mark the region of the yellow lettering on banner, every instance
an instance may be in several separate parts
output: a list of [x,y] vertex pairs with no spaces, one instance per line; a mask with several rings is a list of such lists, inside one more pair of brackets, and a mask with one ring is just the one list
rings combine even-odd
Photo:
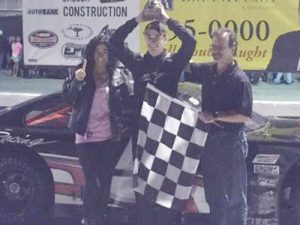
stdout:
[[[274,43],[278,36],[291,31],[300,30],[300,26],[298,22],[298,8],[299,0],[169,0],[171,8],[167,11],[171,18],[178,20],[193,34],[197,41],[197,45],[192,60],[195,62],[205,62],[212,61],[210,45],[211,45],[211,39],[210,34],[215,30],[223,26],[228,27],[235,31],[237,34],[239,44],[236,56],[242,69],[247,70],[265,70],[270,60]],[[180,40],[175,36],[173,32],[168,32],[168,41],[167,50],[173,53],[178,51],[181,45]],[[142,51],[146,51],[146,47],[144,42],[142,33],[144,27],[140,28],[141,35]],[[146,0],[142,0],[142,7],[146,2]],[[147,23],[141,25],[145,26]]]

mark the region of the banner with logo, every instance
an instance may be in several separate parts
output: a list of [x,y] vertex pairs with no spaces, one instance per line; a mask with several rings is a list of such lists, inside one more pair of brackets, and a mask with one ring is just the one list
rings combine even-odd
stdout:
[[[239,43],[236,58],[243,70],[296,71],[299,63],[300,41],[300,29],[298,12],[299,0],[165,0],[161,0],[168,8],[168,14],[182,23],[197,38],[197,45],[192,60],[196,62],[204,62],[211,61],[211,32],[222,26],[228,27],[236,31]],[[77,65],[82,55],[82,50],[89,40],[96,35],[103,29],[115,29],[129,19],[137,15],[145,4],[147,0],[23,0],[23,17],[24,61],[25,65]],[[142,52],[146,51],[144,39],[142,32],[146,23],[143,23],[134,30],[127,40],[131,49]],[[181,43],[173,33],[169,31],[167,46],[168,51],[177,52]]]
[[[286,63],[280,66],[282,71],[286,71],[295,70],[299,59],[300,45],[300,29],[298,13],[299,0],[164,0],[169,6],[168,14],[173,18],[177,19],[191,31],[197,40],[197,46],[192,60],[196,62],[206,62],[212,60],[211,53],[211,32],[222,26],[228,27],[236,31],[238,38],[239,44],[236,58],[239,62],[241,67],[246,70],[266,70],[272,55],[272,51],[275,40],[281,35],[293,31],[299,30],[298,34],[294,34],[299,38],[292,37],[288,43],[284,42],[278,43],[281,45],[287,45],[290,47],[285,52],[291,50],[297,55],[283,55],[282,51],[276,49],[276,52],[288,61],[292,60],[294,62]],[[168,36],[169,40],[166,48],[171,52],[176,52],[180,46],[179,41],[171,31]],[[280,70],[272,66],[271,70]],[[145,50],[145,44],[141,48]],[[278,61],[274,63],[278,65]]]
[[[68,66],[77,65],[81,60],[83,50],[88,41],[99,33],[103,29],[114,29],[130,18],[134,17],[140,10],[140,0],[23,0],[23,29],[24,51],[24,61],[25,65],[33,65],[60,66],[58,65]],[[131,46],[134,50],[139,50],[139,32],[137,28],[127,39]]]

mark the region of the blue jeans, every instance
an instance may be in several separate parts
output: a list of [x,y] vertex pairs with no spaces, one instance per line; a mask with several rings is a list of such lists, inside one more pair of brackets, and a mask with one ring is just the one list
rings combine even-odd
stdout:
[[204,177],[205,197],[210,207],[211,225],[246,225],[247,215],[247,172],[245,160],[248,152],[248,146],[245,133],[243,130],[232,132],[221,130],[209,135],[201,160],[201,165]]
[[292,79],[292,73],[288,72],[287,73],[279,72],[278,72],[274,80],[274,83],[278,84],[282,83],[281,82],[282,77],[284,77],[284,82],[287,84],[292,84],[293,80]]

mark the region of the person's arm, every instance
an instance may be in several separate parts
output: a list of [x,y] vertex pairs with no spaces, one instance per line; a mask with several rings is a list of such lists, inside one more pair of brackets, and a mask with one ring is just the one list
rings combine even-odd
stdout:
[[74,105],[76,101],[80,91],[83,84],[83,82],[79,81],[74,78],[73,79],[68,77],[69,78],[66,78],[64,83],[63,86],[62,96],[64,101],[67,103]]
[[200,120],[201,120],[206,123],[213,123],[219,121],[231,123],[244,123],[251,119],[250,117],[244,115],[237,112],[237,111],[231,110],[233,111],[223,112],[212,112],[214,113],[201,112],[199,115]]
[[180,80],[183,82],[190,82],[197,83],[201,84],[203,80],[203,77],[206,73],[207,75],[208,64],[194,63],[188,63],[183,71],[182,75]]
[[135,53],[131,50],[130,50],[125,42],[125,40],[128,36],[137,26],[142,20],[142,16],[140,15],[136,17],[129,20],[124,24],[119,27],[113,34],[110,40],[110,47],[114,55],[132,72],[135,70],[136,62],[139,56],[139,54]]
[[80,68],[76,70],[74,75],[72,76],[68,76],[65,80],[63,86],[62,96],[64,101],[70,104],[74,105],[77,100],[78,97],[83,86],[85,81],[84,80],[86,76],[85,69],[85,65],[82,65],[82,68]]
[[169,18],[166,22],[170,30],[174,32],[176,36],[180,39],[182,43],[180,48],[177,53],[176,52],[173,56],[173,62],[174,66],[180,70],[182,70],[189,61],[191,58],[194,52],[196,44],[196,40],[195,39],[189,31],[177,21],[172,19],[173,18]]

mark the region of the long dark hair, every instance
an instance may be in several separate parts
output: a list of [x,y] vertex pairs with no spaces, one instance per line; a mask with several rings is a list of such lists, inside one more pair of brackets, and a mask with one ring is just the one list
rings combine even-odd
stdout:
[[94,55],[96,47],[100,44],[105,44],[108,48],[108,61],[107,70],[110,80],[115,70],[117,65],[117,61],[116,57],[113,56],[110,50],[109,43],[110,35],[101,33],[98,35],[90,40],[86,47],[84,55],[84,57],[87,61],[86,70],[87,78],[86,76],[86,81],[90,84],[94,84],[94,77],[92,76],[95,63],[94,59]]

